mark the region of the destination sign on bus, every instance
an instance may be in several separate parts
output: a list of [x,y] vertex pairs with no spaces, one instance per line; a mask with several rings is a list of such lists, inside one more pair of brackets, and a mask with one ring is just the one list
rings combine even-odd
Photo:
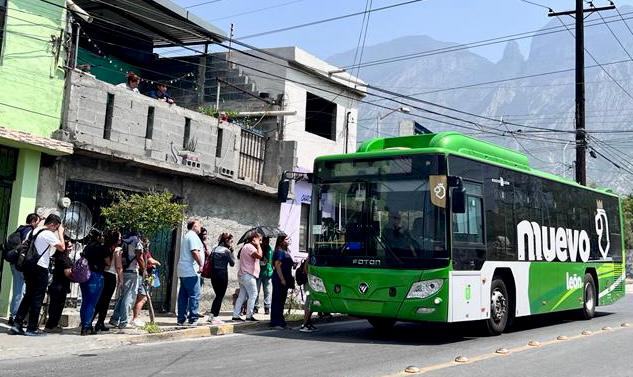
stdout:
[[333,169],[333,177],[364,176],[410,174],[413,170],[413,160],[410,158],[398,158],[396,159],[391,159],[379,160],[339,162],[334,164]]

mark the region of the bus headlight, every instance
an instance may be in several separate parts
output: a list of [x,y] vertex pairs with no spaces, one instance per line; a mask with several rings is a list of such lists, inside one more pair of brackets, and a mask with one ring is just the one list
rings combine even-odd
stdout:
[[407,295],[407,298],[426,298],[438,292],[441,288],[443,284],[443,279],[434,279],[432,280],[428,280],[415,282],[411,287],[411,288]]
[[315,292],[320,292],[325,293],[326,289],[322,279],[316,276],[309,274],[308,277],[308,282],[311,289]]

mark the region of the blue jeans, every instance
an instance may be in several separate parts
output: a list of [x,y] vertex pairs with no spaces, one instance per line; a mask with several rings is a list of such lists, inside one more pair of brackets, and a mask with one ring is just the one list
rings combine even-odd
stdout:
[[15,268],[15,265],[11,264],[10,266],[12,273],[12,296],[10,306],[10,316],[15,317],[17,313],[20,304],[25,293],[25,287],[26,289],[23,273],[19,271]]
[[247,311],[246,318],[252,318],[253,314],[257,292],[257,279],[253,276],[249,274],[244,274],[239,277],[239,284],[240,290],[239,295],[236,301],[233,316],[235,318],[240,316],[240,312],[244,302],[247,302]]
[[181,324],[188,320],[189,324],[199,319],[199,315],[198,311],[201,293],[200,277],[196,276],[192,276],[190,277],[179,277],[180,285],[178,295],[177,322]]
[[138,287],[138,272],[123,272],[123,281],[115,307],[111,318],[110,323],[116,326],[123,327],[127,325],[129,313],[136,298]]
[[104,278],[102,272],[96,272],[92,271],[89,279],[85,282],[80,284],[80,288],[82,293],[82,301],[80,311],[80,317],[82,329],[90,328],[92,325],[92,321],[97,303],[104,287]]
[[270,276],[265,278],[257,278],[257,294],[255,302],[255,308],[259,307],[258,302],[259,304],[259,294],[263,287],[263,301],[265,309],[270,309],[271,305],[271,299],[272,285]]

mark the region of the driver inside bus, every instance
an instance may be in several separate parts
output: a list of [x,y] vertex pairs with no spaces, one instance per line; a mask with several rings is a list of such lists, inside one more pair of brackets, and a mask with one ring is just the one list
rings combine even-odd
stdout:
[[396,211],[390,211],[388,221],[383,231],[383,237],[388,247],[398,256],[407,258],[412,257],[417,257],[416,246],[415,248],[416,243],[407,228],[402,225],[402,219],[400,213]]

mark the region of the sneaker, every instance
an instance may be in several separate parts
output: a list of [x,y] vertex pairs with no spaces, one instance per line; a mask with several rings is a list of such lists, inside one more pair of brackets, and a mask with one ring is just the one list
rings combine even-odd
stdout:
[[61,327],[57,326],[58,327],[50,328],[44,328],[44,332],[52,334],[59,334],[63,332],[63,330]]
[[288,327],[280,326],[272,326],[271,329],[280,330],[286,330],[287,328]]
[[222,320],[218,319],[213,319],[212,324],[215,325],[220,325],[226,323]]
[[250,321],[255,322],[259,321],[259,320],[253,317],[248,317],[247,316],[246,321]]
[[233,321],[244,322],[245,320],[240,317],[232,317],[231,321],[232,320]]
[[191,327],[196,327],[201,325],[198,320],[196,320],[192,322],[189,322],[187,325]]
[[111,319],[109,322],[109,323],[112,327],[117,328],[119,327],[119,323],[114,321]]
[[258,313],[259,312],[259,308],[257,307],[255,307],[253,311],[253,313]]
[[24,334],[24,335],[29,336],[45,336],[46,334],[47,333],[40,331],[42,330],[36,329],[38,330],[27,330]]
[[139,319],[136,319],[132,321],[132,324],[133,326],[141,328],[145,326],[146,324],[145,322]]
[[184,321],[182,322],[177,322],[177,326],[185,326],[185,322]]
[[311,323],[306,326],[312,331],[318,331],[318,329]]
[[301,332],[309,333],[313,331],[309,326],[301,325],[300,329],[298,330]]
[[16,324],[15,324],[8,330],[8,334],[13,335],[25,335],[25,333],[22,327]]
[[120,329],[129,329],[134,327],[131,324],[127,323],[123,324],[123,323],[116,326]]
[[14,319],[11,315],[8,320],[7,325],[12,327],[15,324]]
[[269,315],[270,313],[270,308],[265,308],[264,311],[265,311],[265,315]]
[[207,320],[208,323],[213,323],[214,321],[214,317],[213,315],[209,315],[208,319]]

